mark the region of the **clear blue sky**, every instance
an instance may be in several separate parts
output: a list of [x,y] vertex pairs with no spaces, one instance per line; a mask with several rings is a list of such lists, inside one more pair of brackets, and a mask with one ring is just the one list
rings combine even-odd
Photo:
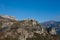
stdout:
[[0,14],[10,15],[11,16],[15,16],[16,18],[22,20],[20,19],[33,18],[37,20],[37,21],[42,22],[52,20],[60,21],[60,0],[0,0]]

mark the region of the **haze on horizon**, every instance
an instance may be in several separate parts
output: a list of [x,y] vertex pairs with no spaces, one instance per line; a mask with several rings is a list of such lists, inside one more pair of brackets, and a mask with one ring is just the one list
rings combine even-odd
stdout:
[[51,20],[60,21],[60,0],[0,0],[0,15],[7,15],[14,16],[18,19],[20,20],[29,18],[33,18],[40,22],[43,22]]

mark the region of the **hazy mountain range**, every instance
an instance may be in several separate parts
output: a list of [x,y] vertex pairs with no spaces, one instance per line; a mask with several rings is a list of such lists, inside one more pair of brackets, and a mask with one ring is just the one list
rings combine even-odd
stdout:
[[59,33],[60,35],[60,21],[56,21],[52,20],[54,21],[49,21],[42,23],[43,26],[47,28],[51,28],[51,29],[55,28],[55,29],[58,35]]

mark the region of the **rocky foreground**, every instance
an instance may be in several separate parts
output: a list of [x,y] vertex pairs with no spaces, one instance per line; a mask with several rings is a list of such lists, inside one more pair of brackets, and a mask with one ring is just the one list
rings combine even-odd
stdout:
[[[48,32],[46,28],[45,28],[38,22],[33,19],[28,19],[19,21],[14,18],[15,17],[7,16],[0,16],[0,40],[60,40],[60,36],[56,34],[52,34]],[[51,32],[51,31],[50,30],[50,32]]]

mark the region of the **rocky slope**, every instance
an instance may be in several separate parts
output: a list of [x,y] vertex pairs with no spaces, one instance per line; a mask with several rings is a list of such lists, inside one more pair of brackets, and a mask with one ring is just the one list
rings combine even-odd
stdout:
[[[33,19],[19,20],[21,21],[15,20],[15,18],[12,19],[11,16],[6,17],[4,16],[5,17],[0,16],[0,40],[55,40],[59,40],[59,36],[57,35],[53,35],[49,34],[47,30],[45,30],[47,29],[42,26],[40,26],[42,25]],[[57,39],[55,39],[55,38],[56,38]]]

